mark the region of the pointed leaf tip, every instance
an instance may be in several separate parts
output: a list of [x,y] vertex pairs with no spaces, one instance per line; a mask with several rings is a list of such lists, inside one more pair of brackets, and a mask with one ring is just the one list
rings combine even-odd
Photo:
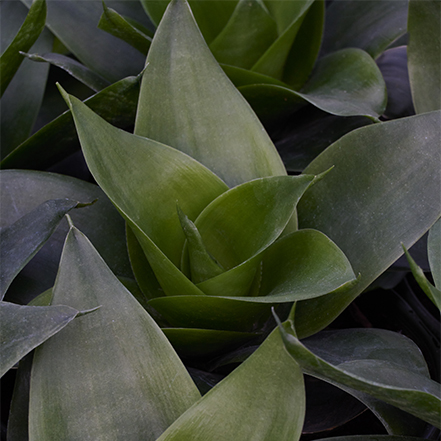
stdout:
[[56,85],[60,93],[71,111],[72,111],[72,105],[71,101],[70,96],[58,82],[57,81]]

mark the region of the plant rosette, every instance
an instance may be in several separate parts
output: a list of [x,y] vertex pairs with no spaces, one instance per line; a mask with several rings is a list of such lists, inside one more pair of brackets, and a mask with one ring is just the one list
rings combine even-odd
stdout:
[[[140,301],[159,312],[169,325],[163,330],[182,355],[212,354],[255,338],[270,315],[270,308],[277,304],[318,297],[353,285],[355,276],[347,257],[328,237],[315,229],[297,230],[296,206],[305,191],[323,176],[312,175],[288,176],[277,151],[254,113],[220,68],[200,34],[187,2],[172,2],[153,39],[142,80],[134,135],[109,125],[79,100],[61,91],[72,112],[86,161],[93,176],[127,222],[127,242],[133,270],[143,295]],[[182,84],[173,86],[175,76],[182,78]],[[177,56],[191,51],[192,57]],[[183,37],[178,40],[173,38],[177,33]]]

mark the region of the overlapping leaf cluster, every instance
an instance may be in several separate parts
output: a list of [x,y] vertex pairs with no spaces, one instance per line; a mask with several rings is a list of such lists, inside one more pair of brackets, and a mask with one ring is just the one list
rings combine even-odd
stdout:
[[[10,381],[16,362],[20,361],[8,424],[8,440],[110,439],[175,440],[291,440],[344,423],[366,406],[376,415],[389,435],[433,437],[440,418],[439,383],[415,343],[400,334],[380,329],[322,330],[364,291],[439,219],[440,141],[439,6],[436,2],[345,2],[299,1],[169,1],[113,2],[112,9],[97,2],[36,2],[20,4],[1,3],[2,23],[6,15],[10,25],[2,34],[2,105],[12,110],[2,113],[2,167],[46,169],[81,147],[88,169],[97,185],[46,171],[2,170],[1,290],[2,362],[4,381]],[[428,253],[435,287],[411,259],[411,268],[423,290],[439,308],[439,220],[430,231]],[[46,92],[35,135],[30,136],[47,81],[47,62],[68,72],[59,89],[70,110],[55,118],[54,84]],[[405,33],[408,14],[410,91],[405,79],[402,100],[393,92],[399,84],[387,71],[388,62],[398,56],[394,69],[402,69],[403,46],[388,48]],[[305,380],[309,397],[328,393],[335,398],[342,391],[351,411],[339,406],[337,420],[305,400]],[[254,111],[271,127],[282,128],[288,116],[306,127],[289,131],[278,145],[282,160]],[[77,19],[84,29],[80,34],[64,23]],[[378,120],[413,114],[412,100],[418,114],[388,122]],[[36,41],[42,48],[39,54],[26,54]],[[311,377],[320,379],[318,392],[311,392]],[[64,91],[74,86],[84,102]],[[304,173],[288,176],[285,167]],[[360,23],[376,22],[365,31]],[[386,83],[391,104],[386,108]],[[282,325],[277,315],[289,318]]]

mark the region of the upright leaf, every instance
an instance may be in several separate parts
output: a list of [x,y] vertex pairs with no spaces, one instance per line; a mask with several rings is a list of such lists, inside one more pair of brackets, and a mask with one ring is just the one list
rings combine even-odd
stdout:
[[441,62],[441,3],[436,0],[416,1],[418,0],[409,0],[408,33],[409,31],[408,58],[410,82],[415,109],[417,113],[422,113],[441,109],[441,72],[440,68]]
[[30,440],[56,440],[101,439],[117,437],[133,440],[155,440],[180,415],[197,400],[200,395],[187,372],[160,329],[141,306],[116,278],[84,235],[72,227],[66,241],[54,290],[53,304],[65,303],[82,308],[101,306],[96,312],[78,319],[56,336],[37,349],[34,358],[31,380],[29,427]]
[[185,152],[206,166],[227,183],[230,187],[257,177],[286,174],[284,167],[270,139],[257,118],[245,100],[230,82],[214,58],[200,34],[187,3],[182,1],[172,0],[153,40],[147,59],[148,65],[143,77],[135,129],[135,133],[158,141]]
[[305,173],[316,173],[335,165],[335,169],[322,181],[313,186],[301,200],[298,208],[301,227],[315,228],[329,236],[345,252],[356,273],[361,273],[360,283],[343,295],[331,295],[299,303],[296,313],[296,323],[297,331],[301,337],[317,332],[329,323],[361,292],[394,262],[402,253],[401,242],[408,248],[419,239],[439,217],[441,212],[441,202],[439,198],[440,163],[441,112],[434,112],[370,126],[353,131],[328,148],[306,168]]
[[[45,26],[46,14],[46,4],[45,0],[35,0],[29,10],[26,19],[13,40],[2,54],[0,58],[1,81],[0,84],[0,96],[2,96],[11,80],[23,61],[23,57],[19,51],[27,52],[34,44]],[[6,12],[2,8],[2,13]]]
[[305,407],[303,376],[297,364],[290,361],[276,329],[267,339],[245,362],[218,384],[178,419],[157,441],[229,441],[233,439],[260,441],[290,441],[299,439],[303,423]]
[[429,263],[435,285],[439,289],[441,289],[441,219],[439,219],[432,227],[429,233],[428,240],[428,255]]

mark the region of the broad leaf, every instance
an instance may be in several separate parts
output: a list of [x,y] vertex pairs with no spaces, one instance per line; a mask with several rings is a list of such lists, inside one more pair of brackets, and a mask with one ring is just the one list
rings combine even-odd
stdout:
[[[21,144],[1,162],[1,168],[46,169],[80,149],[74,123],[69,110],[45,126]],[[139,77],[127,77],[85,100],[85,103],[99,115],[117,127],[124,128],[132,126],[134,121],[139,92]],[[31,64],[38,65],[36,62]]]
[[413,0],[409,0],[409,17],[408,22],[409,40],[408,51],[410,80],[414,105],[417,113],[422,113],[441,109],[441,76],[440,72],[441,58],[441,38],[440,34],[441,24],[441,5],[439,1],[435,0],[419,1]]
[[77,440],[83,438],[85,433],[90,439],[119,436],[125,439],[156,440],[161,433],[200,396],[187,372],[160,329],[141,306],[114,276],[85,236],[73,227],[67,237],[54,290],[53,304],[66,303],[84,309],[101,305],[99,309],[92,314],[79,318],[57,335],[36,350],[32,369],[29,424],[30,440],[53,439]]
[[[96,203],[91,206],[71,211],[71,217],[90,237],[94,244],[112,269],[119,276],[132,276],[126,250],[124,221],[102,191],[95,185],[69,177],[50,173],[26,171],[7,170],[0,172],[0,185],[2,190],[0,194],[0,227],[4,228],[13,223],[30,211],[47,200],[65,198],[82,201],[92,201],[97,199]],[[59,227],[43,247],[21,272],[14,281],[8,291],[7,298],[15,303],[28,303],[32,298],[53,286],[58,267],[62,247],[68,229],[67,222],[62,220]]]
[[233,439],[260,441],[289,441],[298,439],[301,434],[305,408],[305,401],[303,377],[298,365],[289,360],[289,355],[284,351],[282,342],[276,330],[268,338],[259,349],[234,371],[219,383],[177,420],[157,441],[229,441]]
[[[366,393],[408,412],[440,428],[439,411],[441,398],[439,384],[429,378],[426,364],[418,348],[408,339],[400,335],[389,331],[369,329],[355,330],[331,331],[323,337],[316,336],[302,343],[296,338],[294,329],[280,323],[279,327],[286,349],[306,373],[336,384],[341,384]],[[359,343],[362,338],[363,344]]]
[[[1,79],[0,86],[0,96],[2,96],[21,64],[24,58],[19,51],[28,51],[36,41],[45,26],[46,14],[46,4],[45,0],[35,0],[30,8],[25,20],[14,39],[2,53],[0,60]],[[2,4],[2,15],[6,12]]]
[[[167,10],[155,35],[147,59],[148,65],[143,76],[135,129],[135,133],[158,141],[185,152],[209,168],[231,187],[258,177],[286,174],[284,167],[270,139],[252,110],[237,90],[230,82],[214,58],[201,36],[187,3],[173,0]],[[181,206],[184,212],[189,213]]]
[[348,0],[332,2],[327,10],[326,17],[322,53],[327,54],[337,50],[349,47],[355,47],[365,50],[375,59],[394,41],[404,34],[407,28],[408,0],[402,0],[391,1],[387,0],[368,1]]
[[0,330],[1,338],[0,347],[2,355],[0,366],[0,378],[21,359],[32,350],[65,327],[71,321],[75,318],[78,313],[76,309],[64,305],[56,306],[41,307],[33,306],[23,306],[1,301],[0,304]]
[[277,37],[277,28],[275,22],[266,9],[265,6],[261,0],[239,0],[239,1],[229,21],[220,33],[210,45],[210,49],[219,63],[223,63],[247,69],[251,68],[265,51]]
[[73,114],[78,134],[89,169],[101,187],[126,218],[150,238],[175,265],[179,265],[185,237],[181,228],[176,207],[176,202],[191,219],[195,219],[208,204],[227,189],[226,185],[215,175],[195,160],[181,152],[158,142],[122,131],[107,123],[80,101],[73,97],[65,95],[67,101]]
[[94,91],[97,92],[109,86],[109,82],[77,61],[69,57],[59,54],[54,53],[38,54],[30,54],[22,53],[29,59],[36,62],[47,62],[64,70],[90,88]]
[[28,213],[12,224],[0,230],[1,249],[0,250],[0,299],[2,299],[12,281],[16,276],[46,242],[54,231],[65,214],[80,204],[76,201],[66,199],[57,199],[47,201]]
[[441,204],[438,197],[440,176],[439,160],[440,156],[439,143],[441,122],[440,111],[370,126],[353,131],[332,145],[307,167],[305,173],[317,173],[334,165],[335,169],[322,181],[313,186],[302,199],[298,207],[301,228],[315,228],[324,233],[340,247],[351,263],[356,274],[361,272],[361,279],[353,289],[342,295],[331,295],[299,303],[296,313],[296,328],[301,338],[316,332],[328,324],[359,294],[395,261],[402,253],[401,242],[408,248],[419,239],[440,216]]

